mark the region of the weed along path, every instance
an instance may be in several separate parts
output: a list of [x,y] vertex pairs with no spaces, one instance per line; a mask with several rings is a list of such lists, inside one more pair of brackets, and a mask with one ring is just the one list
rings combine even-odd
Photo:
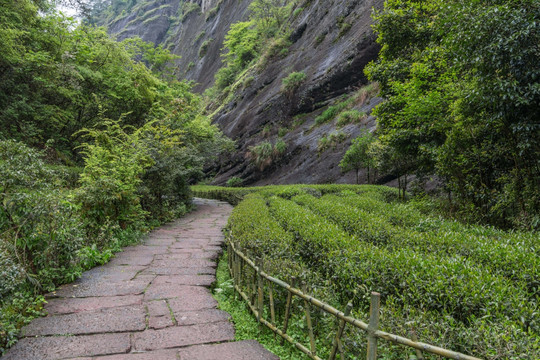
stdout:
[[49,294],[46,307],[49,316],[36,319],[23,330],[23,338],[4,356],[4,360],[94,359],[113,360],[269,360],[278,359],[255,341],[234,342],[235,333],[229,314],[217,309],[217,301],[212,297],[209,287],[215,280],[216,262],[224,240],[221,230],[225,225],[232,209],[230,205],[221,202],[196,199],[197,209],[185,217],[152,232],[142,245],[127,248],[106,265],[88,271],[75,283],[60,287],[55,293]]

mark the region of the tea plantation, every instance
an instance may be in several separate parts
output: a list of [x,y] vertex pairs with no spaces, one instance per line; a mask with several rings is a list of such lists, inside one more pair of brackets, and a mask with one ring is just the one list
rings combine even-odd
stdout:
[[[381,328],[385,331],[408,337],[413,329],[421,341],[487,359],[540,359],[540,237],[535,232],[509,232],[490,227],[468,225],[442,217],[419,201],[399,201],[397,189],[367,185],[293,185],[249,188],[192,187],[196,196],[221,199],[237,205],[229,221],[228,230],[230,239],[252,258],[262,257],[268,274],[287,281],[293,276],[308,284],[309,292],[319,299],[341,309],[351,300],[354,306],[353,315],[365,321],[369,316],[369,293],[376,291],[382,294]],[[335,322],[324,314],[314,312],[315,330],[321,354],[325,354],[331,344]],[[349,329],[343,345],[347,353],[364,355],[365,334]],[[381,359],[416,358],[413,351],[382,342],[379,351]],[[308,339],[302,330],[302,304],[297,302],[297,329],[292,331],[298,339]],[[284,301],[278,294],[276,300],[279,321]]]

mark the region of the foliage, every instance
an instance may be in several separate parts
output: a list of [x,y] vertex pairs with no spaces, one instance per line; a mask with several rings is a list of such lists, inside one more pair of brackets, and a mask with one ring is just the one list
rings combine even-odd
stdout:
[[[248,21],[243,21],[232,24],[225,37],[224,46],[225,53],[221,56],[225,57],[224,66],[215,73],[215,86],[205,93],[210,97],[211,103],[218,98],[222,100],[235,91],[240,88],[242,78],[246,76],[247,69],[252,69],[256,67],[257,59],[260,64],[258,68],[263,67],[270,58],[277,55],[283,56],[287,53],[290,43],[288,39],[285,21],[290,14],[293,3],[281,0],[254,0],[249,7],[250,13]],[[233,87],[234,83],[240,83]]]
[[350,110],[354,107],[363,105],[366,101],[375,96],[376,96],[379,90],[379,85],[376,83],[372,83],[363,87],[344,100],[338,102],[334,105],[330,106],[321,114],[315,118],[315,124],[318,125],[331,121],[337,117],[338,117],[337,125],[342,125],[348,122],[356,121],[358,110]]
[[540,54],[538,47],[529,45],[539,43],[539,25],[540,7],[537,2],[526,0],[515,1],[501,0],[492,2],[482,1],[393,1],[386,1],[385,8],[375,14],[375,30],[382,48],[379,60],[366,68],[369,79],[380,81],[382,93],[388,100],[377,107],[375,113],[378,117],[381,141],[389,150],[406,156],[410,161],[410,169],[419,175],[435,173],[445,180],[447,187],[455,196],[457,206],[473,216],[473,220],[488,221],[498,225],[531,228],[538,226],[540,209],[539,180],[540,128],[537,124],[540,95],[538,83],[540,68],[537,59]]
[[145,170],[152,165],[152,161],[141,139],[143,128],[128,134],[131,129],[121,125],[121,120],[115,121],[105,119],[100,128],[88,129],[83,129],[84,134],[92,139],[92,143],[83,143],[83,154],[85,158],[85,167],[81,176],[79,194],[84,218],[90,222],[89,227],[93,229],[100,229],[99,224],[113,224],[122,228],[126,228],[128,224],[140,222],[144,219],[145,213],[141,207],[137,191],[141,183],[141,177]]
[[[253,257],[263,256],[267,273],[285,280],[294,275],[306,280],[315,296],[340,308],[353,298],[355,317],[367,317],[370,291],[379,291],[383,296],[381,324],[385,331],[405,335],[413,325],[423,342],[431,343],[487,359],[537,357],[540,350],[538,311],[538,268],[539,250],[537,232],[507,232],[487,227],[467,225],[424,214],[425,209],[419,201],[406,203],[398,202],[398,190],[379,186],[325,185],[293,185],[240,189],[201,187],[194,189],[199,195],[224,196],[227,192],[245,197],[230,217],[230,236]],[[349,353],[363,353],[365,336],[348,330],[343,343]],[[401,360],[403,353],[383,341],[379,349],[381,357]],[[328,334],[335,324],[314,313],[315,325],[319,334]],[[320,336],[317,350],[322,354],[331,343]],[[283,300],[276,291],[273,298],[281,309]],[[295,270],[285,265],[290,261],[300,264],[300,269]],[[267,224],[272,229],[269,236],[266,232]]]
[[347,172],[352,170],[356,170],[356,183],[359,184],[359,170],[363,168],[367,169],[367,182],[370,183],[370,169],[372,169],[374,165],[374,161],[369,152],[370,145],[375,141],[375,137],[368,131],[364,131],[360,136],[351,141],[351,145],[343,157],[339,164],[340,167],[343,172]]
[[205,17],[205,19],[207,22],[216,16],[220,9],[223,2],[223,0],[219,0],[215,6],[209,10],[208,11]]
[[250,4],[249,9],[252,13],[251,17],[256,22],[259,33],[265,38],[269,38],[274,37],[284,24],[285,21],[289,14],[290,10],[287,5],[288,1],[284,0],[255,0]]
[[215,39],[206,39],[201,45],[199,51],[199,57],[201,58],[205,56],[208,50],[208,48],[213,41]]
[[268,167],[270,166],[282,156],[286,152],[287,146],[283,140],[279,140],[273,145],[267,141],[262,142],[257,145],[250,147],[249,150],[248,157],[250,158],[260,171],[264,171]]
[[303,72],[293,72],[291,73],[286,77],[282,79],[282,91],[287,92],[285,93],[291,94],[305,81],[307,76],[306,76],[305,72],[301,71]]
[[182,5],[181,11],[180,22],[184,22],[190,14],[195,13],[199,13],[200,15],[201,10],[200,6],[198,3],[194,2],[185,1]]
[[154,104],[161,101],[159,89],[167,86],[149,68],[161,74],[166,73],[166,64],[175,57],[162,48],[147,44],[138,39],[130,39],[119,43],[110,38],[104,29],[77,23],[72,19],[63,17],[49,8],[38,8],[33,1],[24,0],[16,2],[2,2],[0,20],[3,29],[0,43],[10,46],[0,53],[0,137],[17,139],[31,145],[44,148],[47,143],[56,152],[56,156],[60,161],[80,160],[75,148],[81,144],[81,139],[71,136],[83,128],[90,128],[99,121],[100,106],[106,117],[117,119],[124,113],[124,123],[139,127],[146,121]]
[[35,296],[31,294],[23,292],[19,292],[14,295],[12,301],[9,303],[3,303],[0,309],[0,354],[3,354],[5,350],[12,346],[17,342],[19,329],[23,326],[28,324],[32,319],[44,315],[43,308],[43,304],[46,302],[43,296]]
[[243,182],[243,181],[241,178],[237,177],[233,177],[229,179],[228,179],[226,183],[227,186],[230,187],[238,187],[242,186]]
[[[219,261],[216,275],[217,281],[217,285],[213,290],[213,294],[217,301],[220,309],[230,314],[235,328],[235,340],[239,341],[256,339],[263,346],[281,359],[286,360],[304,360],[308,358],[301,353],[294,350],[292,345],[287,342],[283,345],[277,340],[273,332],[266,328],[261,331],[256,320],[252,315],[246,303],[241,299],[235,299],[234,294],[233,283],[227,267],[228,259],[228,255],[226,251]],[[288,334],[295,337],[301,335],[301,330],[296,325],[299,320],[293,319],[289,328]]]
[[[75,281],[85,269],[107,262],[122,247],[132,244],[150,227],[183,214],[190,208],[189,184],[202,176],[203,168],[224,150],[230,150],[232,145],[207,118],[201,115],[201,98],[191,92],[191,84],[170,80],[167,65],[174,57],[168,51],[134,38],[116,43],[104,30],[57,14],[50,1],[21,0],[0,3],[0,172],[0,353],[15,342],[18,331],[30,318],[39,314],[42,292],[54,290],[57,285]],[[114,0],[110,6],[123,10],[135,5],[132,0],[120,3]]]
[[322,137],[318,140],[318,145],[317,149],[319,154],[331,148],[336,150],[337,145],[343,142],[347,139],[348,135],[341,131],[334,131],[329,134]]
[[355,123],[359,122],[361,119],[365,119],[367,116],[365,112],[361,112],[355,109],[351,110],[344,111],[337,116],[336,126],[343,126],[348,124]]

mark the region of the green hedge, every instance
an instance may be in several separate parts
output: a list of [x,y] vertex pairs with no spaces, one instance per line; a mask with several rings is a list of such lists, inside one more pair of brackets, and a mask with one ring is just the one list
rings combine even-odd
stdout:
[[[540,358],[540,342],[538,318],[538,235],[534,233],[504,232],[493,228],[468,225],[425,214],[421,204],[399,202],[396,189],[374,186],[330,185],[293,185],[243,188],[197,187],[196,195],[217,196],[223,200],[233,197],[237,202],[244,198],[235,209],[229,223],[233,238],[255,256],[262,256],[274,265],[268,272],[285,280],[293,273],[308,282],[315,296],[340,308],[352,298],[356,317],[367,319],[370,291],[380,291],[383,297],[382,324],[383,330],[406,336],[413,325],[421,340],[488,359]],[[348,331],[345,346],[356,354],[365,351],[363,335]],[[403,359],[403,353],[388,343],[382,343],[379,353],[386,359]],[[326,333],[333,329],[333,322],[319,314],[313,314],[318,321],[317,332]],[[324,348],[328,343],[321,339],[320,347]]]

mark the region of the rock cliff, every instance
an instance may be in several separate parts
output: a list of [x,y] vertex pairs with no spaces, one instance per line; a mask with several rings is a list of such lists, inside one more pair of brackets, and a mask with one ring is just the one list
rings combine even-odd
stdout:
[[[229,97],[211,111],[215,123],[230,137],[236,141],[238,151],[221,159],[219,165],[212,169],[215,175],[214,182],[220,184],[232,177],[241,177],[246,184],[291,183],[355,182],[355,173],[341,174],[338,164],[351,141],[365,128],[372,129],[375,123],[370,110],[380,102],[372,88],[361,90],[368,83],[362,71],[366,64],[377,57],[379,47],[370,26],[372,9],[382,7],[383,0],[307,0],[297,5],[288,20],[291,44],[286,53],[272,58],[261,68],[252,69],[241,86],[237,86]],[[248,19],[250,0],[156,0],[136,3],[133,7],[108,22],[109,31],[120,39],[137,35],[145,40],[163,45],[181,57],[176,62],[175,76],[196,82],[195,90],[202,93],[213,85],[215,74],[222,65],[223,42],[231,24]],[[279,141],[285,144],[286,150],[258,167],[250,159],[250,148],[265,141],[274,144]],[[349,123],[338,120],[341,116],[330,116],[326,122],[314,120],[332,105],[340,111],[356,110],[358,119]],[[306,79],[292,92],[282,91],[283,79],[293,72],[303,72]],[[347,107],[340,106],[346,101]]]

